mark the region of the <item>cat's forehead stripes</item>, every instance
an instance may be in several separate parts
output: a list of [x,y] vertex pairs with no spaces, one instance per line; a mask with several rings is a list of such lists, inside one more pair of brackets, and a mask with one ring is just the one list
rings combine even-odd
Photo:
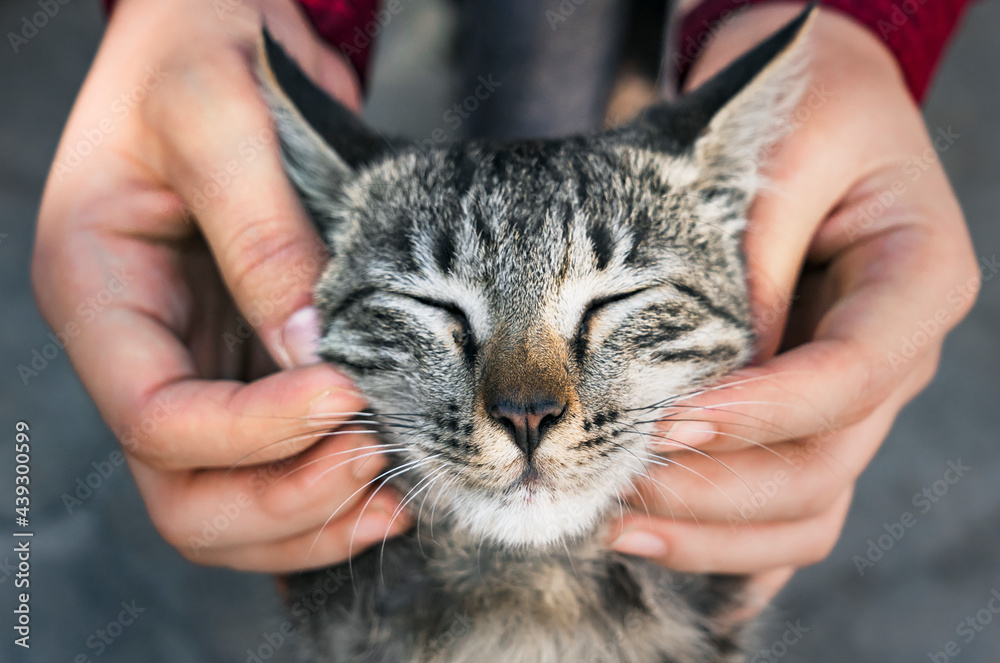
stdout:
[[[709,281],[712,263],[726,267],[729,257],[714,225],[698,228],[700,198],[688,196],[669,180],[688,181],[690,167],[682,156],[652,157],[644,152],[594,144],[585,152],[581,147],[553,141],[522,146],[508,153],[504,148],[471,144],[419,158],[406,155],[390,166],[378,165],[361,174],[345,215],[353,230],[340,240],[344,247],[341,264],[333,267],[325,283],[335,287],[344,278],[447,300],[464,308],[477,340],[487,339],[505,320],[541,320],[565,340],[573,336],[581,312],[595,299],[655,283]],[[705,297],[709,305],[733,318],[743,310]]]
[[[659,408],[670,402],[690,421],[705,413],[682,409],[685,398],[748,359],[753,347],[739,238],[757,183],[755,152],[777,136],[775,123],[796,103],[796,59],[788,55],[809,11],[676,103],[656,105],[628,126],[585,138],[500,145],[474,144],[424,152],[402,143],[391,144],[317,88],[274,43],[262,43],[276,67],[262,66],[261,78],[280,134],[286,168],[312,218],[324,232],[333,257],[315,295],[326,319],[320,355],[350,373],[372,404],[368,422],[378,427],[393,472],[382,475],[404,494],[417,529],[354,561],[360,592],[341,592],[311,624],[310,660],[425,660],[439,663],[478,660],[488,651],[499,661],[588,660],[595,654],[624,663],[734,661],[743,658],[731,617],[742,583],[694,574],[670,574],[654,563],[608,552],[600,519],[617,511],[628,485],[678,445],[656,429]],[[443,638],[456,613],[472,626],[459,638]],[[311,587],[329,579],[318,571]]]
[[[664,216],[681,225],[692,219],[692,205],[671,194],[673,187],[664,179],[684,170],[684,160],[661,157],[655,165],[612,150],[591,149],[591,154],[573,153],[573,146],[554,141],[508,152],[504,147],[489,149],[474,145],[430,156],[429,162],[409,157],[362,174],[353,190],[371,192],[371,196],[353,195],[347,216],[356,219],[355,228],[364,242],[393,253],[413,252],[412,240],[423,238],[422,246],[430,247],[430,259],[440,273],[453,273],[464,252],[467,262],[506,252],[520,252],[518,262],[556,257],[549,248],[554,244],[563,248],[572,239],[575,248],[588,247],[596,269],[603,270],[616,263],[642,263],[641,245],[663,234]],[[462,242],[474,242],[475,251],[460,251]],[[658,210],[649,209],[648,203],[659,198]],[[391,227],[393,238],[378,237]],[[574,232],[579,225],[584,231],[582,237]]]

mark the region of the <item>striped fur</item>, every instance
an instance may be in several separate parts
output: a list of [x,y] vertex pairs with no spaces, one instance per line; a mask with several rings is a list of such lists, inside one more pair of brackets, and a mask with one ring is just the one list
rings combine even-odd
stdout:
[[[321,355],[350,374],[365,393],[387,444],[397,445],[395,486],[411,496],[419,528],[353,560],[353,590],[335,592],[318,614],[304,614],[302,660],[443,663],[490,660],[525,662],[594,661],[701,663],[742,660],[738,632],[725,618],[738,604],[740,579],[672,573],[646,561],[610,552],[599,543],[617,498],[646,467],[652,405],[712,382],[749,360],[753,341],[740,244],[747,211],[759,185],[757,162],[802,90],[800,36],[807,13],[694,95],[671,107],[655,107],[630,126],[601,135],[499,144],[472,142],[425,152],[405,143],[386,143],[360,126],[333,102],[317,110],[317,93],[266,35],[261,79],[281,136],[287,170],[330,247],[332,259],[315,292],[324,320]],[[498,392],[513,400],[545,397],[564,405],[533,453],[525,454],[490,408]],[[293,606],[322,589],[329,570],[293,577]]]

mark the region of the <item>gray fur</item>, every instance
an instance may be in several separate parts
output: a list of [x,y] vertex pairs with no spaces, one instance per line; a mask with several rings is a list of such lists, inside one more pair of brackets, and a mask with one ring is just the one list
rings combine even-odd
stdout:
[[[664,403],[713,382],[750,359],[753,341],[740,244],[748,208],[758,188],[758,158],[796,102],[802,87],[799,45],[804,16],[678,106],[654,108],[629,127],[594,136],[494,144],[474,141],[427,152],[408,145],[386,145],[360,126],[318,128],[314,89],[302,97],[279,71],[289,69],[287,57],[269,40],[261,76],[282,141],[287,170],[330,247],[332,259],[315,292],[324,319],[321,355],[348,372],[366,394],[384,443],[396,449],[387,480],[405,493],[418,527],[353,559],[348,585],[330,590],[331,569],[291,577],[293,614],[303,619],[302,660],[317,663],[363,662],[454,663],[488,660],[535,662],[719,663],[743,660],[740,629],[726,619],[739,605],[740,578],[679,574],[647,561],[606,550],[606,523],[633,479],[643,473],[652,454],[667,453],[651,422]],[[518,402],[550,396],[564,406],[532,454],[521,451],[489,407],[498,394]]]

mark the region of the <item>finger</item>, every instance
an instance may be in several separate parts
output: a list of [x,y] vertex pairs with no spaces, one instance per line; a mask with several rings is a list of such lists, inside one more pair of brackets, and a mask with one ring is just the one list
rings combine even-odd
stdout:
[[697,524],[693,522],[631,516],[625,521],[623,533],[611,545],[617,551],[651,558],[668,567],[682,571],[744,574],[760,572],[788,566],[799,567],[816,563],[827,557],[838,539],[850,505],[852,490],[848,490],[824,513],[804,521],[734,525],[716,524]]
[[[852,249],[876,239],[882,260],[876,264],[891,272],[898,270],[890,249],[908,229],[918,228],[935,236],[926,246],[935,257],[919,266],[935,265],[937,279],[953,285],[964,282],[975,262],[961,212],[943,170],[936,163],[913,177],[914,162],[925,163],[937,156],[917,112],[899,114],[891,127],[873,128],[863,116],[824,112],[825,101],[808,98],[818,94],[813,87],[803,102],[809,109],[807,121],[782,142],[769,166],[771,185],[756,198],[745,239],[752,304],[761,357],[770,356],[785,332],[785,321],[806,255],[810,263],[824,266],[832,262],[843,271],[853,261],[843,259]],[[868,96],[874,90],[893,97],[884,99],[852,99],[857,94],[864,94],[852,80],[823,80],[824,98],[833,100],[832,106],[884,103],[904,108],[913,104],[897,85],[869,85]],[[850,286],[839,282],[825,294],[831,303]],[[813,156],[819,152],[829,157],[820,164]],[[853,274],[864,275],[863,269],[854,269]]]
[[[90,352],[80,359],[81,373],[89,370],[87,381],[101,385],[91,392],[127,450],[158,469],[227,468],[237,464],[261,463],[293,455],[317,442],[315,416],[322,416],[325,429],[355,417],[367,404],[350,382],[331,366],[320,364],[276,373],[249,383],[227,380],[205,380],[195,377],[185,348],[158,324],[128,311],[110,311],[92,324],[87,335],[107,330],[107,338],[121,338],[113,357],[94,357]],[[104,361],[107,366],[94,366]]]
[[328,257],[323,243],[304,211],[282,168],[278,139],[244,54],[226,51],[217,55],[212,67],[203,67],[164,83],[165,90],[143,108],[146,119],[163,139],[163,157],[156,166],[165,181],[176,190],[196,220],[215,258],[223,278],[245,319],[258,331],[275,360],[283,367],[292,367],[298,354],[310,355],[309,349],[288,346],[296,340],[283,332],[292,314],[311,303],[310,293]]
[[162,472],[130,456],[137,482],[150,508],[151,517],[165,538],[177,547],[200,545],[218,549],[282,539],[315,530],[329,520],[343,516],[365,497],[367,488],[380,486],[386,478],[386,450],[373,436],[349,431],[339,431],[297,456],[251,467],[190,472]]
[[902,399],[891,399],[859,423],[826,436],[720,453],[677,452],[667,458],[650,461],[648,477],[636,481],[637,496],[629,500],[638,513],[705,524],[720,523],[741,524],[774,521],[796,521],[812,517],[826,510],[848,485],[852,485],[874,455],[893,423]]
[[[263,463],[293,455],[316,443],[319,431],[326,431],[344,421],[358,421],[366,402],[335,369],[327,365],[317,365],[277,373],[250,383],[232,381],[188,379],[168,384],[152,393],[133,414],[125,417],[121,427],[129,433],[122,440],[128,449],[154,467],[165,470],[196,468],[228,468],[235,465]],[[317,415],[323,419],[322,426],[315,423]]]
[[[716,454],[755,448],[775,457],[775,451],[768,451],[765,441],[770,440],[770,445],[788,442],[799,444],[811,443],[812,438],[824,443],[835,435],[839,429],[831,422],[822,422],[816,433],[797,439],[787,426],[804,413],[814,412],[817,418],[823,415],[808,403],[801,402],[798,394],[789,394],[776,388],[768,400],[749,400],[741,395],[731,397],[731,401],[708,405],[676,406],[658,425],[666,430],[644,434],[648,449],[667,454],[691,451],[700,454]],[[888,403],[887,412],[897,412],[931,381],[939,364],[941,348],[937,346],[924,354],[913,358],[911,369],[901,379],[895,390],[876,409]],[[874,414],[874,410],[859,419],[858,424]],[[732,383],[738,394],[739,379]],[[724,386],[717,391],[727,391]]]
[[[719,430],[734,440],[746,435],[752,443],[769,443],[815,435],[822,430],[836,430],[861,420],[886,398],[920,364],[919,356],[935,354],[945,334],[964,315],[972,301],[955,296],[971,278],[962,266],[959,277],[944,277],[926,265],[937,265],[942,256],[939,247],[948,240],[918,228],[898,228],[851,247],[830,266],[831,288],[838,293],[835,305],[821,317],[812,342],[779,355],[760,365],[737,371],[726,384],[691,397],[676,399],[665,413],[667,423],[690,418],[715,422]],[[975,262],[963,258],[963,266]]]
[[[885,164],[902,164],[925,147],[919,112],[905,91],[891,55],[879,41],[833,12],[822,12],[822,19],[813,24],[812,42],[838,46],[830,49],[818,48],[809,65],[810,84],[789,124],[791,131],[780,138],[763,166],[768,185],[757,194],[743,242],[747,259],[751,301],[760,357],[771,356],[779,344],[805,253],[817,229],[858,182],[863,182]],[[718,68],[734,55],[733,44],[760,39],[761,20],[782,21],[787,8],[774,7],[756,11],[753,24],[734,25],[718,49],[710,47],[706,57],[700,58],[698,77],[703,79],[709,69]],[[868,115],[843,111],[861,107],[897,108],[910,110],[896,115],[889,126],[876,125]]]
[[395,515],[396,497],[379,491],[370,502],[362,502],[343,518],[332,521],[323,528],[281,541],[221,550],[207,549],[199,552],[183,551],[193,562],[214,566],[223,566],[246,571],[280,573],[320,568],[340,563],[407,530],[410,525],[406,518]]
[[790,580],[796,571],[795,567],[788,566],[778,568],[753,575],[745,587],[743,597],[743,605],[732,617],[734,621],[739,622],[751,619],[769,606],[772,600]]
[[[187,291],[173,248],[123,237],[106,237],[96,233],[76,233],[70,242],[40,242],[36,273],[47,272],[42,305],[52,326],[66,337],[65,348],[83,382],[111,428],[130,451],[148,463],[164,468],[227,467],[243,460],[262,462],[296,453],[316,440],[295,436],[310,429],[300,418],[313,413],[348,419],[366,406],[349,380],[327,364],[281,372],[251,383],[203,380],[184,339],[192,333],[195,293]],[[125,201],[125,209],[141,212],[145,208],[133,198]],[[223,346],[221,336],[214,347]]]
[[110,311],[93,322],[86,335],[106,333],[107,338],[121,338],[113,356],[100,357],[84,352],[79,362],[81,373],[99,386],[91,391],[125,448],[145,462],[160,469],[206,468],[261,463],[292,455],[317,442],[315,416],[322,416],[326,428],[355,417],[367,405],[349,380],[329,365],[317,365],[279,372],[250,383],[228,380],[205,380],[195,377],[186,349],[160,325],[129,310]]

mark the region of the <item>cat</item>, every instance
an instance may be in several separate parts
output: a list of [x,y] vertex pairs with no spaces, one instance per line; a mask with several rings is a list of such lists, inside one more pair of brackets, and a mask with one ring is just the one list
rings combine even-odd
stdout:
[[593,135],[510,142],[471,141],[429,150],[385,139],[311,83],[265,29],[261,39],[259,76],[280,140],[286,171],[332,255],[314,293],[322,319],[321,357],[349,374],[371,402],[370,416],[392,461],[375,486],[389,482],[400,490],[418,526],[338,567],[288,577],[291,605],[323,605],[296,629],[301,660],[315,663],[368,662],[432,663],[519,662],[721,663],[745,660],[747,628],[730,617],[742,606],[743,577],[672,572],[652,561],[608,550],[608,524],[633,480],[672,448],[653,427],[663,407],[714,382],[750,360],[754,342],[740,240],[750,204],[761,184],[759,161],[802,95],[809,9],[695,91],[672,104],[655,105],[630,124]]

